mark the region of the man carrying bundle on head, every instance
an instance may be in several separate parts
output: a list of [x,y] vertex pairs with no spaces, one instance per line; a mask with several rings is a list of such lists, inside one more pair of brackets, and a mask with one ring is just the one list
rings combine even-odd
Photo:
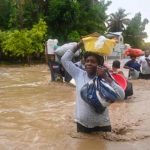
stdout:
[[107,107],[108,105],[116,100],[119,100],[124,99],[124,91],[107,73],[107,69],[103,66],[104,62],[104,58],[96,53],[92,52],[85,52],[84,57],[84,62],[85,68],[84,70],[75,65],[72,61],[75,52],[82,47],[83,43],[84,42],[80,42],[73,46],[62,56],[61,60],[62,64],[71,76],[75,79],[76,85],[77,98],[76,103],[76,113],[77,131],[80,132],[91,133],[89,132],[99,131],[110,132],[111,130],[111,126]]

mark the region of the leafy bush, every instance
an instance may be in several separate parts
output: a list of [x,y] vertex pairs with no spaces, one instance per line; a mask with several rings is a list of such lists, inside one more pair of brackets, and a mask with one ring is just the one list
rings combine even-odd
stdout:
[[2,40],[2,45],[3,51],[4,53],[12,56],[16,56],[19,57],[19,56],[28,58],[28,63],[30,63],[30,56],[35,53],[40,53],[44,51],[44,43],[43,45],[45,35],[46,35],[47,30],[47,26],[45,22],[42,20],[40,20],[38,24],[34,25],[32,29],[30,30],[25,30],[27,29],[21,30],[17,30],[5,32],[5,36],[3,42]]
[[73,41],[78,42],[80,40],[80,36],[78,32],[77,31],[73,31],[68,35],[67,39],[68,37],[68,41],[73,42]]

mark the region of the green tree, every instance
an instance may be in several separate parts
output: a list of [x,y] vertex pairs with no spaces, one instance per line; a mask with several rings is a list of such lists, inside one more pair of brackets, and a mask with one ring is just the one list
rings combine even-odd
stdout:
[[37,23],[40,18],[44,18],[48,9],[48,0],[9,0],[11,5],[10,7],[10,11],[9,26],[11,28],[20,29],[27,28],[31,28],[33,24]]
[[118,11],[109,15],[111,16],[109,17],[107,22],[108,24],[108,31],[111,32],[119,32],[124,31],[126,26],[129,24],[130,20],[127,18],[128,14],[129,13],[125,13],[125,9],[120,8],[119,10],[118,8]]
[[106,30],[105,22],[107,18],[107,16],[106,12],[107,8],[110,4],[110,1],[105,2],[105,0],[98,1],[96,0],[63,0],[65,1],[59,0],[50,0],[49,3],[49,8],[47,21],[48,19],[49,32],[52,37],[50,38],[55,38],[59,39],[59,41],[63,42],[70,41],[70,37],[74,35],[76,36],[79,35],[79,36],[88,34],[93,32],[97,32],[104,33]]
[[130,44],[132,47],[141,48],[142,48],[142,47],[144,43],[144,38],[148,37],[147,36],[147,34],[145,31],[144,33],[145,27],[148,23],[148,19],[143,19],[143,22],[142,20],[141,13],[137,13],[132,19],[130,23],[124,33],[125,41],[125,42]]
[[10,12],[9,25],[10,28],[14,28],[19,29],[17,28],[23,29],[23,23],[24,19],[23,15],[24,11],[24,7],[26,0],[14,0],[10,1],[10,6],[11,4],[10,10],[11,14]]
[[102,34],[106,31],[106,27],[105,22],[108,16],[107,17],[106,11],[108,7],[111,3],[110,1],[105,2],[105,0],[95,1],[97,0],[78,0],[80,4],[80,13],[79,20],[77,26],[78,30],[81,35],[85,35],[94,32],[100,32]]
[[143,48],[144,50],[148,50],[146,49],[150,50],[150,42],[145,42],[147,43],[144,43]]
[[76,24],[77,20],[78,22],[79,10],[79,3],[75,0],[50,0],[49,2],[48,19],[47,17],[49,28],[50,34],[51,34],[53,38],[57,38],[61,41],[67,40],[67,37],[68,35],[72,30]]
[[8,29],[8,25],[10,12],[10,1],[8,0],[0,0],[0,29],[3,30]]
[[67,39],[71,42],[78,42],[80,40],[80,36],[78,32],[76,31],[72,31],[72,32],[68,34]]
[[26,1],[26,2],[24,6],[24,26],[27,28],[31,28],[33,24],[37,23],[40,18],[42,18],[46,20],[48,16],[47,17],[48,13],[48,0],[30,0]]
[[5,38],[2,42],[2,48],[4,53],[10,56],[23,57],[27,58],[28,63],[30,64],[31,60],[31,56],[36,53],[40,53],[44,51],[44,43],[43,45],[45,34],[46,36],[47,27],[46,23],[42,20],[40,20],[38,24],[34,25],[32,29],[30,30],[24,29],[26,30],[18,30],[10,31],[6,32]]

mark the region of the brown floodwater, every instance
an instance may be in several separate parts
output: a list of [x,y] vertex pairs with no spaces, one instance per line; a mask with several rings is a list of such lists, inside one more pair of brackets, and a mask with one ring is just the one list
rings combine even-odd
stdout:
[[1,66],[0,69],[0,150],[127,150],[150,150],[150,94],[150,80],[132,80],[134,88],[134,96],[124,102],[112,104],[109,108],[110,115],[113,131],[110,133],[101,133],[85,134],[76,132],[76,125],[74,121],[75,91],[75,87],[64,83],[59,83],[49,82],[50,78],[48,67],[45,65],[35,65],[31,66]]

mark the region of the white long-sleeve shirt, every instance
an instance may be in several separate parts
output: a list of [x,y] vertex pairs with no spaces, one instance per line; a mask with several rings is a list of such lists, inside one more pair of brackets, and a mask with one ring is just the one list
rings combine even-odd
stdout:
[[[97,113],[81,98],[80,91],[83,86],[84,85],[92,79],[88,77],[87,72],[83,70],[78,67],[71,61],[74,55],[75,54],[71,51],[73,50],[75,46],[74,46],[69,50],[62,56],[61,61],[64,67],[71,76],[75,79],[76,85],[76,90],[77,94],[76,101],[76,121],[86,127],[91,128],[95,127],[96,126],[110,126],[110,120],[107,107],[105,110],[102,114]],[[124,99],[124,92],[122,88],[117,84],[113,81],[111,85],[117,92],[118,94],[119,92],[120,99]]]
[[[150,74],[150,67],[147,62],[145,58],[147,58],[145,56],[141,56],[138,61],[141,65],[141,70],[142,74]],[[148,57],[149,61],[150,59],[150,54]]]

